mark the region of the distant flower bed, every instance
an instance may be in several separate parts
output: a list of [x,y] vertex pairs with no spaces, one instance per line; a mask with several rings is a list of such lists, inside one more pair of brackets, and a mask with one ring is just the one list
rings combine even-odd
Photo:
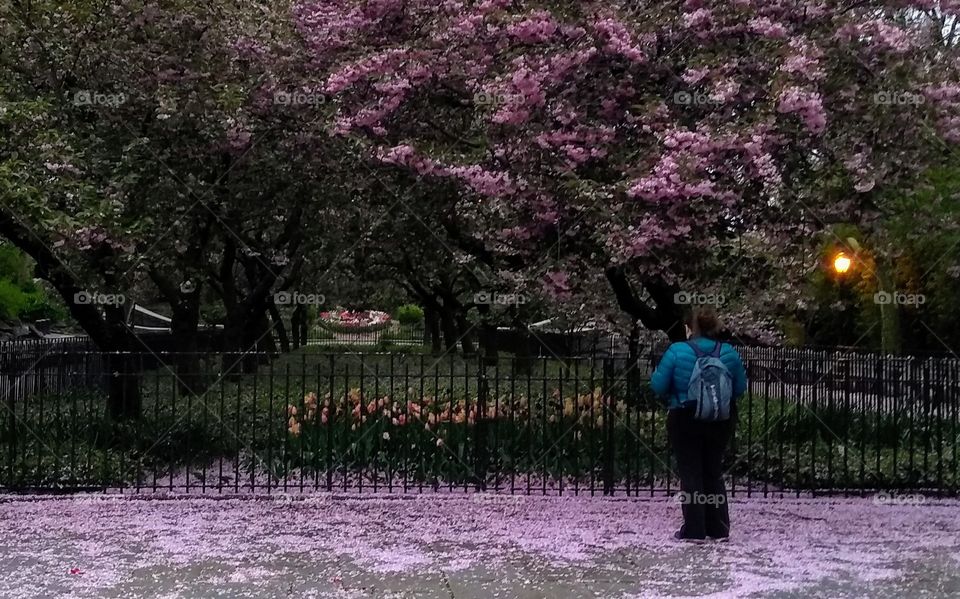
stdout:
[[372,310],[353,312],[345,310],[328,311],[319,313],[318,325],[322,328],[335,333],[360,333],[380,331],[387,328],[391,323],[390,315],[385,312]]

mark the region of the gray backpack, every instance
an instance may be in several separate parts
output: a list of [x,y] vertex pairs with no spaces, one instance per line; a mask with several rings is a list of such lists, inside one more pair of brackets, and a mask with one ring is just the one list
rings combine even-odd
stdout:
[[687,393],[687,404],[695,408],[694,419],[704,421],[724,421],[729,419],[732,396],[732,377],[729,370],[720,359],[722,344],[718,341],[713,351],[709,354],[704,353],[692,339],[688,343],[695,353],[696,361],[689,381]]

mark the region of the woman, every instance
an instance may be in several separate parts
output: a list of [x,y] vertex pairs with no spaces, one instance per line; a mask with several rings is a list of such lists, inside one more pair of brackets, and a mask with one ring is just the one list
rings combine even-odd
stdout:
[[[676,457],[679,474],[684,525],[673,535],[680,540],[703,542],[706,538],[728,540],[730,528],[726,492],[722,476],[722,461],[735,427],[736,411],[736,400],[747,388],[746,373],[740,356],[731,345],[717,341],[721,326],[715,310],[708,307],[697,307],[688,316],[686,326],[688,341],[674,343],[667,350],[652,376],[651,385],[655,393],[669,397],[667,424],[668,438]],[[729,418],[718,420],[703,420],[695,418],[695,406],[688,401],[688,387],[699,358],[717,356],[730,377],[731,389]]]

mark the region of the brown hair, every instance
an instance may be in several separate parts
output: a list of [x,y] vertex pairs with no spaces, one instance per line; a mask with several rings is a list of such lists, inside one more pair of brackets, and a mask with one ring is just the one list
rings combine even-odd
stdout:
[[689,313],[686,320],[686,324],[690,327],[694,335],[698,335],[710,338],[716,337],[721,331],[722,326],[716,311],[712,306],[695,306]]

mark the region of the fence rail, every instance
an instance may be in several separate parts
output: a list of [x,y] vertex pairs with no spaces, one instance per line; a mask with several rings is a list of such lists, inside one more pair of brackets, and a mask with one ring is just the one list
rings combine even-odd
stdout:
[[[665,433],[665,412],[646,385],[656,358],[502,358],[495,363],[457,356],[302,351],[268,360],[253,372],[221,371],[231,361],[216,353],[198,354],[195,361],[167,353],[117,354],[64,350],[37,357],[0,352],[3,398],[0,422],[0,491],[251,492],[326,490],[432,492],[478,489],[511,493],[670,494],[678,484]],[[746,494],[854,493],[893,490],[955,495],[958,489],[960,362],[949,359],[915,359],[768,349],[744,349],[750,389],[738,402],[738,429],[727,464],[731,491]],[[112,418],[108,406],[119,390],[139,414]],[[198,365],[201,373],[191,372],[191,394],[184,391],[182,367],[187,363]]]

